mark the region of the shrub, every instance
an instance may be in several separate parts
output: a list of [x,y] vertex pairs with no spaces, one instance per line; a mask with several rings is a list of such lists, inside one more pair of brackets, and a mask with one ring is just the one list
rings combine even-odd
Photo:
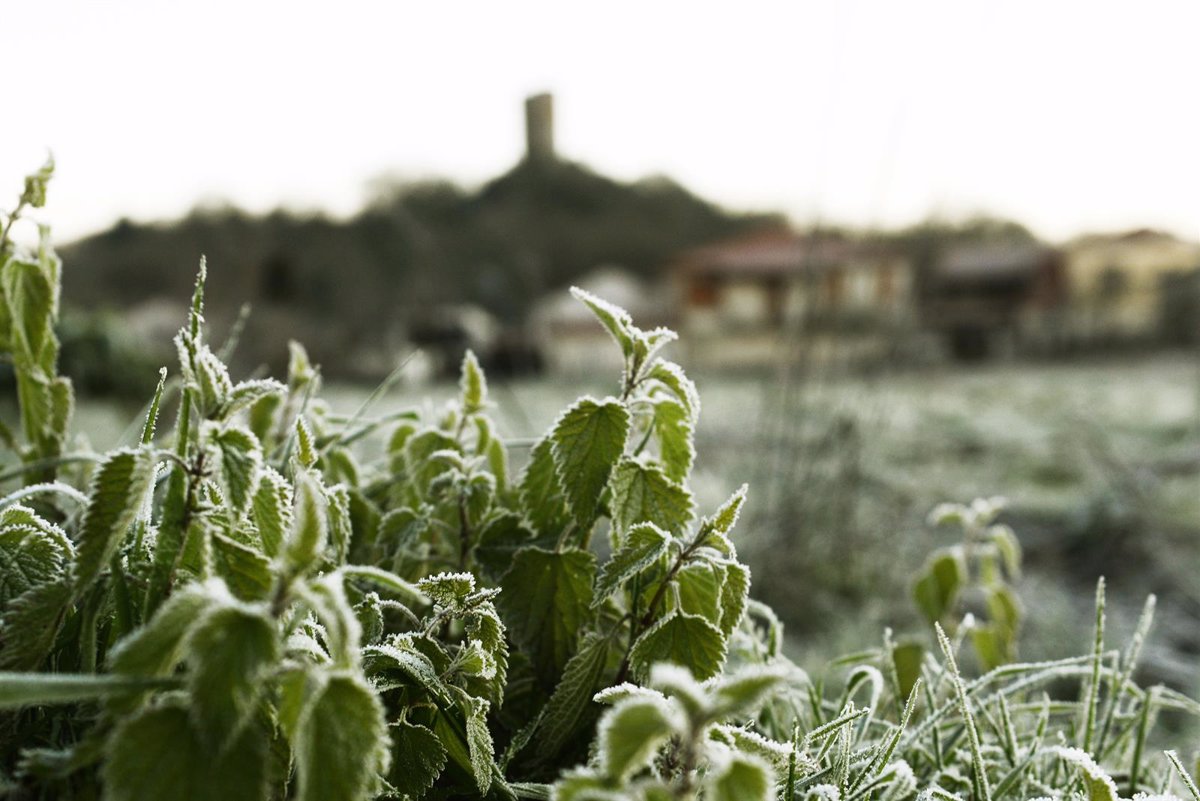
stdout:
[[[1142,690],[1131,682],[1149,617],[1122,655],[1105,650],[1101,602],[1092,654],[1049,664],[1003,664],[970,681],[957,670],[956,653],[972,622],[955,619],[954,641],[936,628],[942,658],[892,642],[845,660],[843,681],[811,680],[783,655],[783,630],[770,609],[749,599],[750,576],[733,545],[744,486],[719,508],[699,516],[687,486],[700,399],[682,369],[658,355],[674,333],[639,330],[622,310],[576,290],[622,351],[625,366],[611,397],[575,401],[532,447],[518,476],[492,422],[485,377],[470,352],[464,357],[459,398],[438,412],[336,415],[319,400],[320,372],[294,344],[286,382],[234,379],[205,339],[203,261],[188,320],[178,335],[178,402],[172,434],[159,436],[159,416],[170,398],[165,372],[147,410],[139,443],[104,454],[63,454],[73,400],[69,383],[57,375],[56,315],[60,268],[46,241],[32,254],[6,241],[12,219],[43,199],[50,168],[32,177],[0,243],[0,344],[13,356],[22,426],[5,437],[21,464],[4,476],[24,483],[0,501],[0,756],[15,797],[255,799],[482,798],[632,799],[854,799],[1066,797],[1115,798],[1117,791],[1163,791],[1176,773],[1193,789],[1180,761],[1152,759],[1144,745],[1157,712],[1198,706],[1166,688]],[[1044,688],[1082,678],[1079,700],[1051,699]],[[377,457],[361,443],[383,438]]]

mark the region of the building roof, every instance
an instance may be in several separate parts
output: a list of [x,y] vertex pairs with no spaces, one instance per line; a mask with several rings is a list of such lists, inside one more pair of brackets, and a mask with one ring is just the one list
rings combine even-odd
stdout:
[[782,276],[808,271],[822,271],[857,258],[879,253],[878,248],[871,245],[829,236],[799,234],[788,229],[770,228],[685,252],[675,259],[674,266],[677,271],[692,274],[713,274],[733,276],[761,277]]
[[1017,278],[1032,275],[1056,254],[1054,250],[1041,245],[1024,242],[968,245],[954,247],[947,250],[937,264],[936,272],[939,277],[951,279],[980,280]]

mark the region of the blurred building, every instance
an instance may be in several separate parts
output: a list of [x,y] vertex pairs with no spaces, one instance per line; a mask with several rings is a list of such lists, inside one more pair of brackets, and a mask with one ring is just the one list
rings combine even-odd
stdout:
[[1142,229],[1118,234],[1096,234],[1080,237],[1065,245],[1065,261],[1070,301],[1069,327],[1072,338],[1077,343],[1095,345],[1153,342],[1176,336],[1181,327],[1186,328],[1186,298],[1190,285],[1184,276],[1200,267],[1200,244],[1184,241],[1166,232]]
[[911,262],[902,252],[876,244],[837,237],[799,234],[784,227],[772,227],[679,254],[668,267],[676,297],[679,327],[691,365],[715,368],[765,367],[794,356],[798,347],[815,358],[866,359],[886,357],[897,341],[896,332],[912,330],[915,278]]
[[[607,371],[618,375],[622,368],[622,355],[620,349],[586,306],[567,292],[556,290],[535,303],[530,322],[532,341],[539,343],[544,368],[553,373],[570,375],[595,374]],[[662,325],[673,325],[673,311],[668,292],[662,287],[643,280],[618,266],[609,265],[597,269],[578,282],[579,287],[628,311],[637,325],[644,329]]]
[[1055,348],[1061,338],[1067,300],[1066,280],[1063,255],[1055,249],[1028,242],[1014,242],[955,246],[944,251],[936,261],[923,287],[920,302],[921,326],[941,334],[953,357],[966,360]]

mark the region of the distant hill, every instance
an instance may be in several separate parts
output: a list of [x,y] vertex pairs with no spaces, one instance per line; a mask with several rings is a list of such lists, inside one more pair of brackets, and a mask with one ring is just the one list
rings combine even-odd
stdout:
[[64,290],[67,305],[129,309],[165,298],[182,305],[188,296],[200,253],[207,255],[210,275],[209,316],[216,327],[229,324],[245,301],[254,307],[240,351],[242,364],[278,363],[286,355],[280,329],[302,338],[329,373],[373,372],[347,356],[400,342],[410,324],[433,308],[448,304],[476,304],[508,326],[519,326],[536,297],[567,285],[601,264],[618,264],[641,276],[652,276],[672,253],[780,219],[773,216],[729,213],[661,176],[626,184],[600,175],[575,162],[525,162],[475,190],[442,181],[390,185],[380,190],[362,211],[346,221],[281,211],[255,216],[234,208],[198,209],[178,221],[150,223],[119,222],[110,229],[60,248],[70,272]]

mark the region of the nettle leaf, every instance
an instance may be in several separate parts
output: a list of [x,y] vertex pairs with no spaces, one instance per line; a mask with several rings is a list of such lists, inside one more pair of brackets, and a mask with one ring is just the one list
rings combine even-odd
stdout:
[[326,495],[318,475],[311,469],[297,470],[293,522],[284,546],[283,559],[289,571],[294,574],[301,574],[314,567],[328,541],[328,512]]
[[213,439],[220,453],[220,468],[221,487],[235,515],[240,516],[254,494],[258,484],[262,459],[261,447],[257,439],[248,429],[238,426],[229,426],[220,430]]
[[587,306],[619,345],[627,360],[634,354],[635,340],[637,331],[629,314],[624,310],[577,287],[571,287],[570,291],[573,296]]
[[212,565],[216,572],[225,582],[234,596],[243,601],[255,601],[267,599],[275,581],[270,561],[257,550],[218,533],[212,533],[211,538],[211,553]]
[[74,574],[76,591],[81,592],[96,579],[112,557],[128,529],[142,510],[153,487],[156,464],[152,453],[147,449],[123,449],[115,452],[104,460],[97,469],[90,486],[89,502],[80,525]]
[[743,484],[713,515],[710,520],[712,530],[720,534],[728,536],[729,532],[734,528],[746,499],[749,485]]
[[634,696],[622,700],[604,714],[597,735],[600,742],[599,764],[604,774],[615,782],[622,783],[647,766],[659,748],[682,728],[680,717],[665,700],[649,696]]
[[[485,795],[491,787],[494,768],[494,745],[487,723],[488,701],[472,699],[470,712],[466,718],[466,732],[472,770],[480,793]],[[470,697],[463,694],[464,700]]]
[[434,783],[446,765],[448,756],[445,748],[436,734],[424,726],[399,721],[391,724],[392,754],[392,766],[387,778],[388,782],[400,795],[420,798]]
[[420,580],[417,585],[418,589],[426,594],[439,607],[452,610],[460,608],[469,596],[475,591],[476,583],[474,575],[470,573],[462,572],[460,573],[442,573],[426,577]]
[[294,743],[297,784],[296,798],[300,801],[324,801],[328,799],[363,800],[374,797],[378,790],[381,774],[386,774],[390,759],[390,744],[382,705],[361,677],[350,673],[329,674],[321,688],[310,700],[298,723]]
[[1077,767],[1082,775],[1087,792],[1088,801],[1119,801],[1119,795],[1114,781],[1094,760],[1087,752],[1077,748],[1054,747],[1050,750],[1064,761]]
[[629,411],[613,397],[601,402],[586,396],[576,402],[559,417],[550,434],[551,450],[558,480],[576,521],[585,526],[594,519],[601,495],[624,449],[630,421]]
[[619,533],[624,534],[636,524],[651,521],[675,536],[682,533],[692,518],[694,503],[690,492],[683,486],[669,479],[658,467],[633,459],[623,459],[614,472],[612,480],[613,497],[610,506],[612,519]]
[[487,389],[485,377],[475,354],[469,348],[464,355],[461,370],[460,385],[462,408],[464,414],[473,414],[482,410],[486,407],[487,399]]
[[746,754],[735,753],[718,770],[707,776],[706,801],[768,801],[773,798],[774,779],[770,768],[764,761]]
[[12,600],[4,611],[0,626],[0,670],[33,670],[40,666],[52,649],[73,597],[73,587],[69,578],[63,577],[33,587]]
[[53,366],[42,364],[42,352],[54,334],[52,328],[56,302],[56,288],[50,276],[36,260],[14,256],[4,264],[0,278],[11,316],[12,333],[14,349],[19,349],[30,361],[40,364],[47,372]]
[[508,573],[504,577],[498,602],[510,635],[514,641],[529,651],[539,675],[547,682],[558,676],[573,652],[580,632],[590,620],[595,560],[591,553],[577,549],[554,552],[531,546],[518,552]]
[[253,498],[251,515],[259,534],[264,553],[270,557],[276,556],[279,552],[287,531],[291,528],[293,501],[291,485],[276,471],[270,467],[264,467],[261,473],[261,477]]
[[107,801],[144,801],[148,799],[178,799],[182,801],[264,801],[268,797],[267,776],[267,734],[256,726],[248,727],[239,738],[230,742],[218,753],[208,749],[191,724],[186,707],[178,702],[149,708],[121,721],[110,737],[102,773]]
[[654,403],[653,429],[659,444],[660,456],[665,474],[674,481],[681,482],[686,479],[692,468],[695,457],[693,421],[684,405],[673,399],[657,399]]
[[728,638],[741,622],[749,601],[750,579],[750,571],[748,567],[738,562],[724,562],[724,581],[721,588],[721,616],[719,627],[724,635]]
[[556,474],[551,442],[547,436],[537,441],[532,449],[530,460],[519,485],[519,496],[525,518],[536,532],[543,535],[556,535],[568,524],[569,516],[565,503],[565,496]]
[[699,394],[694,383],[685,374],[679,364],[657,358],[647,372],[648,378],[658,382],[669,390],[679,402],[683,404],[693,422],[698,420],[701,408]]
[[199,735],[211,750],[237,734],[253,713],[263,689],[267,672],[279,659],[280,645],[276,624],[263,607],[234,603],[210,609],[191,631],[187,644],[188,684],[192,699],[191,712]]
[[659,662],[668,662],[689,667],[698,680],[705,680],[717,674],[720,670],[726,656],[726,642],[719,629],[703,617],[680,612],[676,612],[662,619],[638,638],[631,652],[631,662],[637,675],[643,679],[647,677],[653,664]]
[[539,757],[542,761],[552,759],[568,743],[574,734],[589,723],[587,714],[589,707],[594,708],[593,697],[595,689],[603,674],[610,650],[611,640],[598,634],[590,634],[565,666],[562,677],[546,705],[535,735]]
[[348,554],[353,531],[350,510],[350,497],[348,489],[343,485],[339,485],[326,490],[329,538],[334,564],[340,564],[344,563]]
[[788,678],[787,670],[779,668],[768,668],[753,666],[739,670],[736,674],[721,679],[713,692],[714,708],[714,717],[744,717],[756,714],[762,705]]
[[913,590],[914,598],[918,606],[931,623],[940,621],[950,611],[957,599],[961,588],[966,581],[966,567],[961,556],[957,551],[946,549],[934,554],[926,565],[924,573],[914,586]]
[[652,566],[666,553],[671,537],[651,521],[633,526],[626,535],[622,544],[602,568],[597,579],[595,595],[593,599],[593,606],[598,607],[623,584],[634,576]]
[[70,565],[74,548],[61,529],[43,520],[27,507],[15,505],[0,512],[0,609],[6,608],[12,600],[30,589],[63,577]]
[[367,646],[362,652],[364,670],[379,684],[390,687],[404,686],[442,700],[447,700],[449,691],[441,678],[439,669],[427,655],[417,648],[411,636],[402,634],[389,643]]
[[234,414],[257,403],[262,400],[269,397],[282,397],[288,389],[281,383],[273,379],[260,379],[240,382],[232,389],[219,415],[221,419],[228,419]]
[[516,552],[533,543],[535,535],[523,522],[520,516],[506,512],[493,517],[478,534],[474,544],[474,556],[485,577],[497,583],[511,565]]
[[[169,675],[182,660],[187,638],[192,628],[210,606],[223,600],[227,593],[219,583],[207,582],[203,584],[191,584],[176,591],[161,605],[148,622],[118,642],[108,655],[110,672],[129,676],[154,677]],[[110,700],[111,708],[127,710],[135,708],[140,701],[140,697]]]
[[689,563],[677,572],[675,579],[680,610],[688,614],[701,616],[720,629],[722,615],[721,596],[725,572],[722,566],[705,560]]
[[200,344],[195,347],[195,353],[192,363],[194,371],[190,377],[196,387],[200,403],[201,415],[207,419],[213,419],[217,417],[233,394],[233,386],[227,367],[207,345]]

